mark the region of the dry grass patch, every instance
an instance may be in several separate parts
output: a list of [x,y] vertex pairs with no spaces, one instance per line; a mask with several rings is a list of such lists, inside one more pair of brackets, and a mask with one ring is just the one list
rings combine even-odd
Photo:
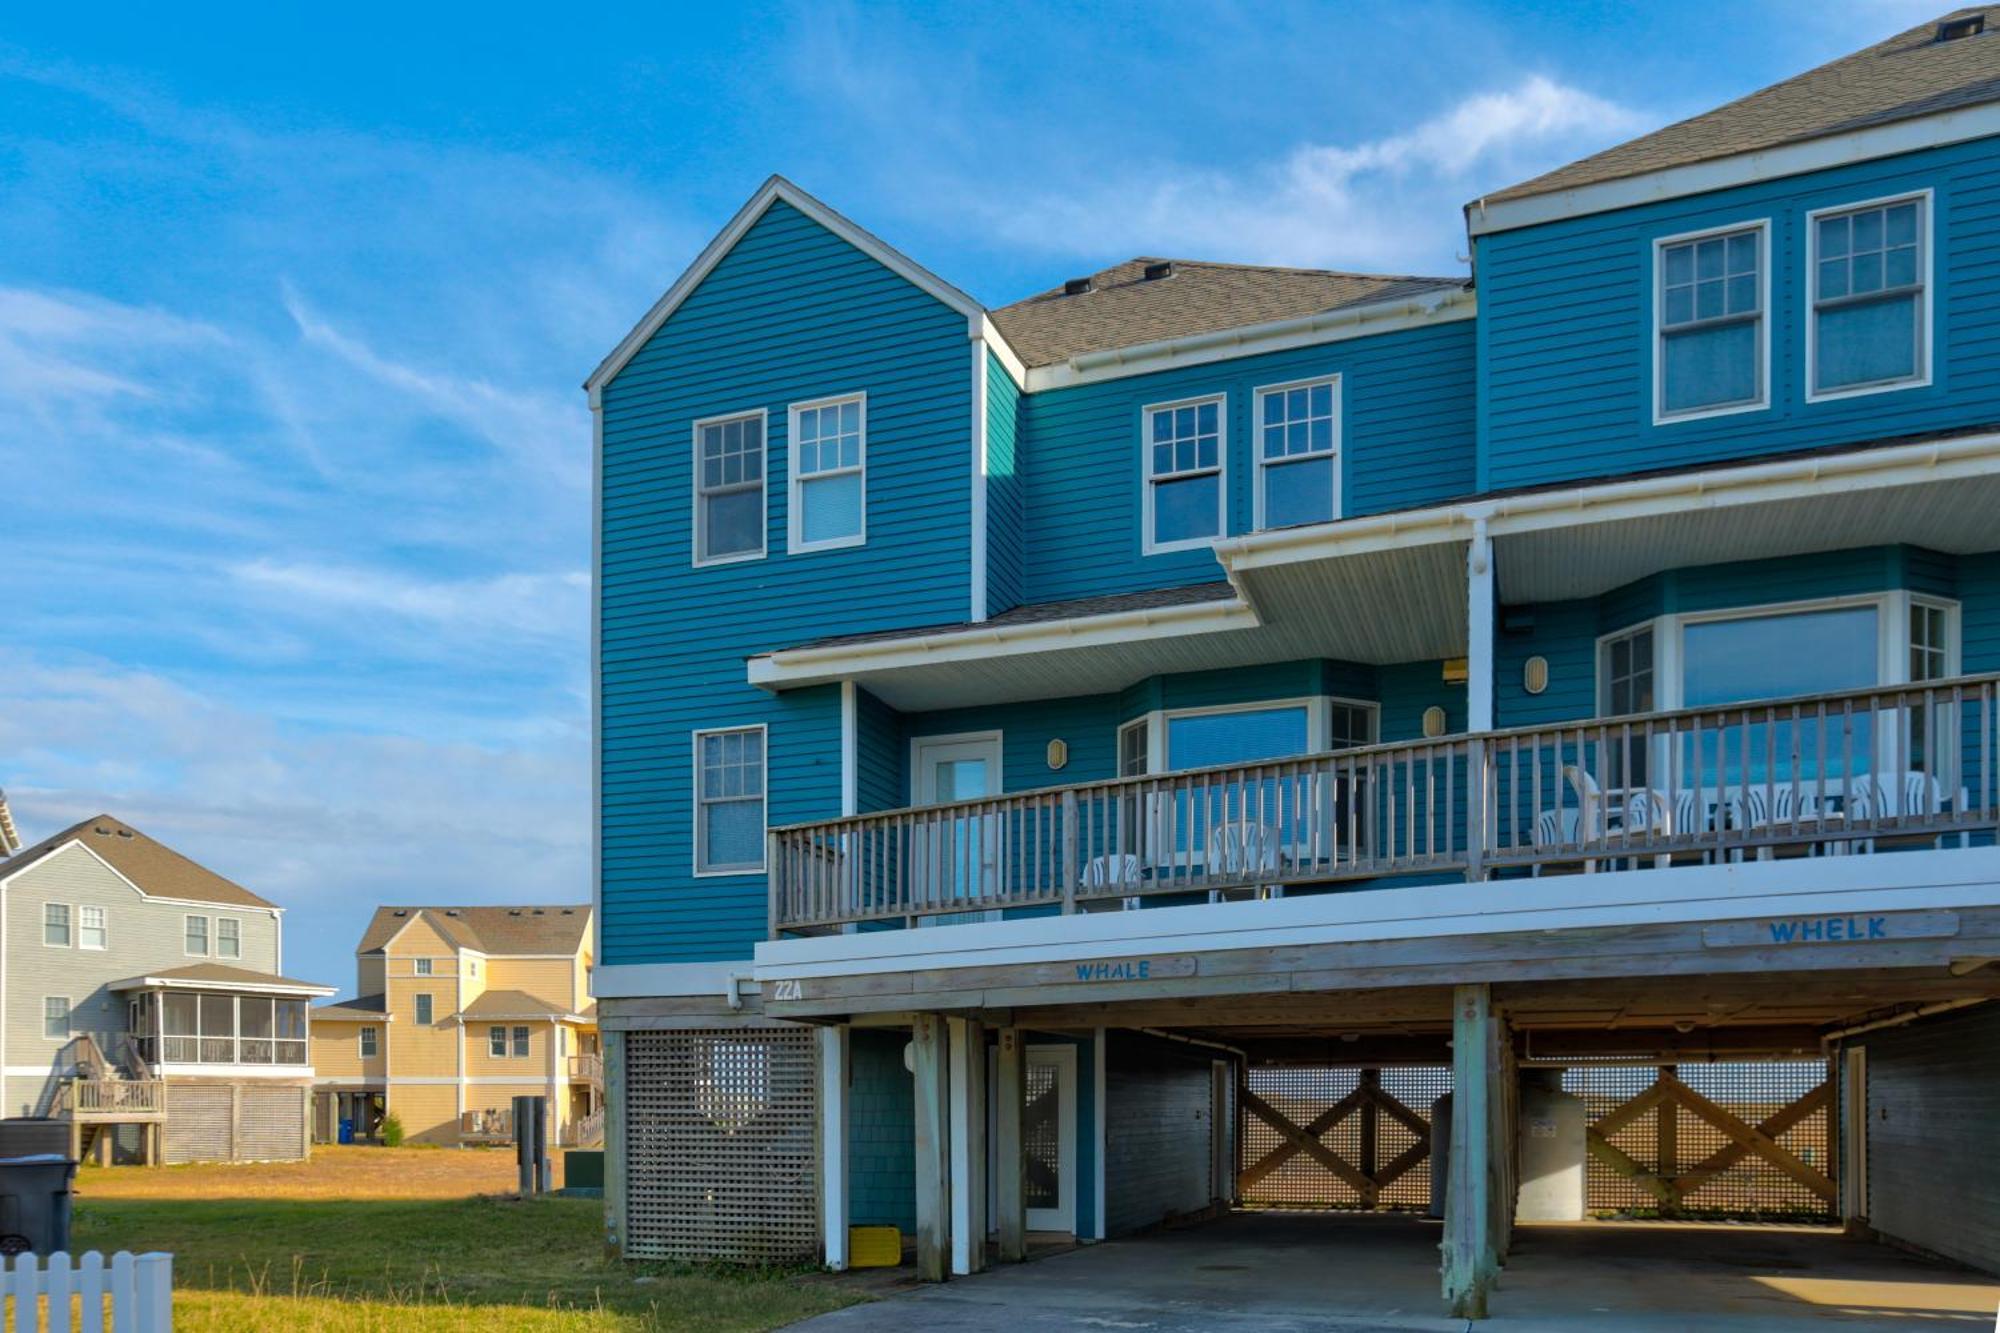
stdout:
[[[306,1161],[241,1164],[206,1164],[152,1168],[82,1168],[76,1190],[80,1198],[129,1199],[321,1198],[362,1199],[444,1199],[513,1192],[518,1177],[512,1148],[389,1148],[358,1146],[320,1146]],[[562,1186],[562,1154],[557,1152],[554,1165],[556,1187]]]

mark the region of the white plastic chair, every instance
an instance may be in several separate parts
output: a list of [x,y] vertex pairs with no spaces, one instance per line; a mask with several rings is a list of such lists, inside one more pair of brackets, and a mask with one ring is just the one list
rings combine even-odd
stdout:
[[1277,875],[1282,867],[1283,856],[1279,832],[1270,825],[1258,823],[1221,823],[1210,828],[1206,846],[1205,865],[1208,874],[1245,878],[1260,874]]
[[1085,889],[1127,889],[1137,887],[1142,879],[1142,864],[1138,854],[1121,853],[1094,857],[1083,868],[1080,883]]
[[[1640,840],[1670,836],[1673,828],[1672,807],[1663,793],[1651,788],[1634,788],[1627,793],[1623,810],[1610,810],[1606,794],[1592,775],[1577,764],[1563,766],[1564,779],[1577,796],[1579,840],[1604,843],[1613,833]],[[1663,867],[1671,863],[1670,854],[1660,853],[1654,857],[1655,866]],[[1596,870],[1596,858],[1585,861],[1586,871]]]

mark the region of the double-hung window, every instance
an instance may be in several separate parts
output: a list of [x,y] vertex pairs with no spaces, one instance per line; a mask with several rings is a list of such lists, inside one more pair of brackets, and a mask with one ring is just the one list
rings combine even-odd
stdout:
[[358,1030],[358,1047],[360,1059],[375,1059],[378,1054],[378,1029],[373,1026],[362,1025]]
[[1339,384],[1337,376],[1258,389],[1256,396],[1257,525],[1260,529],[1330,521],[1339,516]]
[[209,918],[201,915],[187,915],[184,919],[184,952],[190,956],[207,956],[209,952]]
[[216,955],[222,958],[238,959],[242,956],[241,923],[238,919],[224,917],[216,919]]
[[1149,554],[1208,544],[1223,534],[1225,506],[1223,398],[1212,397],[1147,407],[1145,413],[1144,551]]
[[1853,208],[1813,213],[1809,218],[1812,260],[1812,308],[1808,347],[1812,395],[1816,397],[1924,383],[1928,380],[1927,312],[1926,197],[1918,196]]
[[70,1014],[71,1006],[68,997],[44,997],[44,1034],[47,1039],[66,1041],[72,1036]]
[[433,995],[429,993],[419,993],[413,996],[414,1019],[417,1024],[427,1026],[432,1024],[434,1020]]
[[108,947],[108,932],[107,909],[102,906],[83,905],[78,910],[78,945],[82,949],[103,950]]
[[765,730],[761,727],[694,732],[695,788],[695,871],[702,874],[754,872],[763,869],[765,829]]
[[795,405],[790,408],[791,464],[789,495],[789,549],[797,552],[857,545],[865,541],[866,395],[855,395]]
[[512,1055],[517,1058],[527,1058],[530,1054],[530,1029],[526,1026],[515,1026],[512,1030]]
[[1767,228],[1761,224],[1656,242],[1658,303],[1656,371],[1656,416],[1662,420],[1720,411],[1763,407],[1767,402],[1768,332],[1766,317]]
[[423,976],[433,975],[433,960],[427,956],[414,959],[414,975]]
[[46,903],[44,907],[44,945],[59,947],[69,947],[71,943],[71,909],[67,903]]
[[694,556],[696,565],[760,558],[765,554],[765,412],[757,411],[695,422],[695,477]]
[[508,1054],[507,1027],[496,1025],[489,1028],[489,1055],[494,1058],[505,1058]]

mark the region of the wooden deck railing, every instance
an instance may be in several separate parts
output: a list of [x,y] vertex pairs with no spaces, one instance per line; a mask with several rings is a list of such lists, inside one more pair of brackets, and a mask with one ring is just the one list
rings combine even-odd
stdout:
[[92,1079],[76,1078],[64,1081],[58,1114],[73,1119],[84,1119],[102,1116],[140,1116],[163,1115],[166,1109],[165,1082],[158,1080]]
[[603,1083],[603,1066],[601,1054],[592,1052],[584,1052],[568,1056],[569,1080],[574,1081],[584,1081],[599,1084]]
[[1997,674],[1714,708],[1699,708],[1352,749],[1327,754],[1099,782],[775,828],[767,840],[772,933],[875,920],[916,921],[1021,907],[1066,911],[1128,905],[1145,898],[1185,901],[1271,894],[1291,885],[1439,874],[1473,880],[1533,870],[1584,870],[1756,856],[1869,852],[1882,843],[1972,838],[2000,824],[1994,776]]

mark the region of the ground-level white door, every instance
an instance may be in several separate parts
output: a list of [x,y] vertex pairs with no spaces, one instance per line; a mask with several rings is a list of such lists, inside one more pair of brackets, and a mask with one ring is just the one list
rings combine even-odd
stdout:
[[[1029,1045],[1024,1052],[1025,1102],[1023,1119],[1024,1185],[1027,1229],[1031,1231],[1074,1233],[1076,1229],[1077,1047],[1069,1045]],[[993,1104],[989,1103],[988,1144],[998,1150]],[[989,1227],[998,1227],[992,1204],[998,1194],[989,1187]],[[990,1057],[988,1087],[998,1088]],[[996,1156],[990,1163],[994,1172],[999,1169]]]

